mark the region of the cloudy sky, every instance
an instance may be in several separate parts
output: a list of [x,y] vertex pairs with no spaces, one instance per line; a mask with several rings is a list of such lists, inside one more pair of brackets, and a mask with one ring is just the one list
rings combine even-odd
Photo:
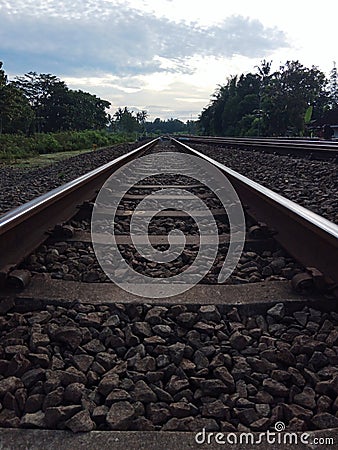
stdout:
[[84,90],[110,101],[113,111],[126,105],[135,111],[146,108],[151,119],[177,117],[182,120],[195,119],[209,101],[218,84],[224,84],[228,76],[251,71],[262,59],[273,60],[274,69],[289,59],[297,59],[306,66],[316,65],[328,75],[333,66],[333,60],[338,63],[336,1],[324,0],[316,5],[307,1],[284,0],[278,2],[262,0],[123,0],[0,0],[0,59],[9,78],[31,71],[54,74],[64,80],[70,88]]

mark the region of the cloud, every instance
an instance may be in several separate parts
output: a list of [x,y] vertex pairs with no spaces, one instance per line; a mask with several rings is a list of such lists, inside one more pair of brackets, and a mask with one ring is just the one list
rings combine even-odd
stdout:
[[18,0],[6,1],[0,0],[1,27],[0,32],[0,59],[4,60],[7,70],[18,73],[34,70],[38,72],[52,72],[62,75],[74,76],[112,73],[118,76],[129,76],[159,72],[183,73],[188,74],[194,70],[189,63],[189,59],[197,55],[204,57],[212,56],[230,58],[237,54],[252,58],[263,57],[279,48],[287,46],[286,38],[283,32],[275,28],[265,28],[259,20],[251,20],[242,16],[230,16],[219,24],[208,27],[180,22],[176,22],[128,7],[118,1],[110,0],[74,0],[70,2],[63,0]]

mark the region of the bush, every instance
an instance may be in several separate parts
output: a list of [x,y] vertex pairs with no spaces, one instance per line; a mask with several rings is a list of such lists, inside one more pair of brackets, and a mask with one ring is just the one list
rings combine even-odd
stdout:
[[0,134],[0,160],[5,160],[25,158],[37,155],[38,154],[53,153],[65,151],[92,149],[94,144],[98,147],[107,146],[128,141],[135,140],[136,136],[134,134],[110,133],[106,131],[84,130],[86,131],[71,131],[55,133],[40,133],[29,137],[19,134]]

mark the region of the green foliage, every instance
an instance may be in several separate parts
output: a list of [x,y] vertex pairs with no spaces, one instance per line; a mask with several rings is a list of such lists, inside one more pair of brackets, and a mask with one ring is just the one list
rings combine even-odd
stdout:
[[306,124],[310,123],[312,115],[313,110],[313,106],[311,104],[306,110],[304,118],[304,123]]
[[271,62],[263,61],[256,74],[252,73],[244,75],[231,77],[225,85],[219,86],[210,103],[200,114],[198,122],[199,129],[202,134],[232,136],[265,136],[303,135],[306,130],[305,126],[313,112],[314,119],[322,115],[329,102],[327,88],[327,81],[324,74],[315,67],[306,68],[297,61],[287,61],[285,65],[280,67],[278,71],[271,73]]
[[77,150],[89,148],[93,148],[94,143],[97,147],[101,147],[133,140],[134,136],[126,134],[109,133],[105,131],[101,131],[85,130],[87,131],[75,132],[47,133],[39,133],[29,137],[23,135],[5,134],[0,135],[0,160],[6,160],[26,158],[39,154]]
[[96,96],[80,90],[74,91],[68,88],[65,83],[52,74],[38,74],[34,72],[30,72],[9,82],[2,68],[2,62],[0,62],[0,133],[16,133],[20,132],[27,134],[67,131],[100,130],[106,127],[109,118],[105,111],[111,106],[109,102],[101,99]]
[[160,135],[163,134],[170,134],[182,132],[188,132],[189,129],[192,129],[192,121],[188,121],[186,125],[181,120],[171,118],[167,120],[162,120],[159,118],[155,118],[154,122],[147,122],[145,125],[147,133],[152,133]]

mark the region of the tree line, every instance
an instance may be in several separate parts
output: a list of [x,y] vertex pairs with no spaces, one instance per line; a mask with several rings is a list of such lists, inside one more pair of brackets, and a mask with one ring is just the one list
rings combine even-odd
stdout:
[[34,72],[30,72],[21,77],[16,77],[13,81],[9,81],[2,67],[4,63],[0,62],[0,133],[19,133],[30,134],[44,132],[50,132],[92,130],[97,130],[105,128],[108,118],[106,111],[110,106],[109,102],[101,99],[95,95],[79,90],[70,90],[64,82],[52,74],[38,74]]
[[158,117],[152,122],[146,120],[149,114],[144,110],[135,112],[127,107],[120,108],[112,115],[106,112],[110,108],[111,103],[87,92],[80,90],[73,90],[67,87],[66,83],[54,75],[50,74],[39,74],[35,72],[30,72],[9,82],[0,60],[0,134],[13,134],[20,133],[26,135],[31,135],[37,133],[55,133],[69,131],[98,130],[106,129],[111,132],[122,133],[158,134],[180,132],[196,132],[195,122],[191,121],[185,123],[177,119],[162,120]]
[[143,110],[135,112],[127,107],[117,109],[110,122],[110,130],[119,132],[118,131],[131,133],[132,132],[137,132],[143,134],[157,134],[155,135],[178,133],[197,133],[196,121],[189,120],[185,123],[177,118],[171,118],[164,120],[155,117],[154,121],[146,121],[148,115],[147,111]]
[[337,71],[335,65],[331,71],[329,79],[316,67],[307,68],[298,61],[288,61],[276,71],[272,72],[271,68],[272,62],[264,60],[261,65],[256,67],[256,72],[238,75],[230,77],[225,85],[219,85],[210,102],[199,115],[198,122],[199,133],[207,135],[236,136],[303,136],[309,134],[315,124],[330,123],[338,123],[338,102]]

